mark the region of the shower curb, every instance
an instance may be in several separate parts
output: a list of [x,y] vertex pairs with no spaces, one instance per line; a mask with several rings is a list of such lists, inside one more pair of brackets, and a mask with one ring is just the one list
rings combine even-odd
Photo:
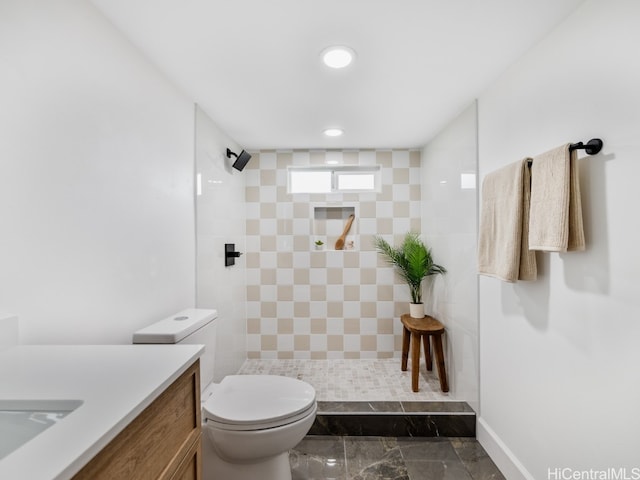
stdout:
[[433,401],[389,402],[327,402],[319,401],[316,419],[308,435],[376,436],[403,437],[476,437],[476,414],[466,402],[437,402]]

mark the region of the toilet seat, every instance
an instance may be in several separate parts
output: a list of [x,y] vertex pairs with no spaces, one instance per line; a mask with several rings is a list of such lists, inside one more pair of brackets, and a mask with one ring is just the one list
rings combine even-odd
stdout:
[[316,409],[316,400],[315,391],[311,385],[292,378],[273,375],[231,375],[224,378],[220,384],[216,386],[210,397],[203,402],[203,415],[208,425],[225,430],[244,431],[259,430],[278,427],[295,422],[315,413]]

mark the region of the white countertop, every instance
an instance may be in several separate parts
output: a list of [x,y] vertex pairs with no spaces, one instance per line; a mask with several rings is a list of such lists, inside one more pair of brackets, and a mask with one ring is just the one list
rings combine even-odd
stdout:
[[59,480],[71,478],[77,472],[200,356],[203,350],[202,345],[119,345],[75,346],[17,346],[0,353],[0,400],[81,400],[83,404],[64,418],[10,454],[0,461],[0,479]]

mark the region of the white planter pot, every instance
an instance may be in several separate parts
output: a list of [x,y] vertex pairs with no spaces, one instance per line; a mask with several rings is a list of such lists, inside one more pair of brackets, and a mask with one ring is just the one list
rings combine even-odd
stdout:
[[423,318],[425,315],[424,304],[422,303],[410,303],[410,316],[414,318]]

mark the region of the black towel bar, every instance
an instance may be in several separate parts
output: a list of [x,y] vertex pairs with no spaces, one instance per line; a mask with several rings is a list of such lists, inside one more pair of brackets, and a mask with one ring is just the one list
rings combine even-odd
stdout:
[[594,155],[600,152],[603,146],[603,142],[600,138],[595,138],[588,141],[586,145],[581,142],[576,143],[570,145],[569,150],[572,151],[580,149],[584,149],[588,155]]
[[[594,155],[600,152],[603,146],[603,142],[600,138],[595,138],[588,141],[587,144],[583,144],[583,142],[579,142],[574,144],[570,144],[569,149],[571,151],[582,149],[589,155]],[[530,158],[527,162],[528,166],[531,166],[534,160]]]

